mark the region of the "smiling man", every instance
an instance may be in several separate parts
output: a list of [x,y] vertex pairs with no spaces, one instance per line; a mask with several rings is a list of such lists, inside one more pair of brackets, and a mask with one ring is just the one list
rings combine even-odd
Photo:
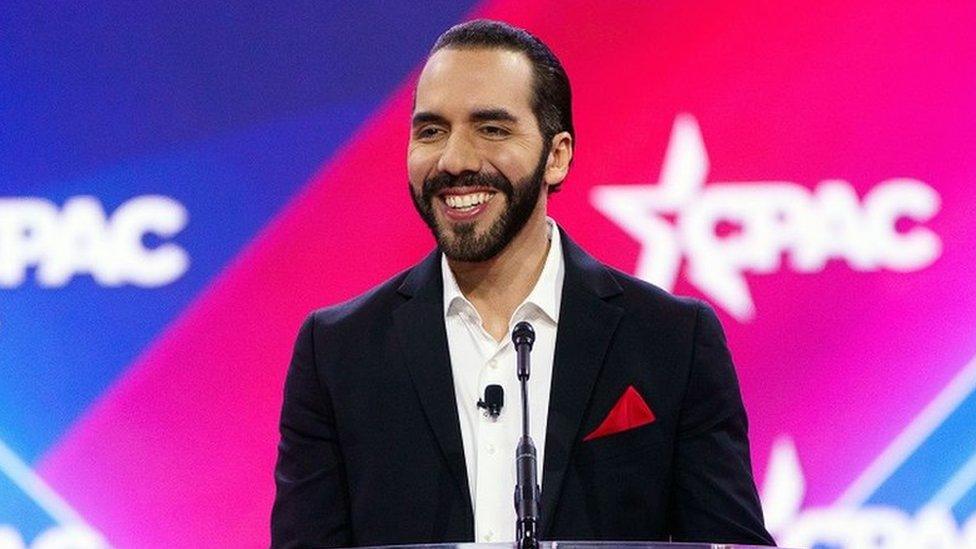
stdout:
[[[416,266],[354,300],[310,315],[300,331],[285,387],[272,526],[274,547],[513,541],[515,534],[515,448],[521,426],[511,329],[520,321],[530,321],[537,331],[529,389],[531,429],[539,447],[542,539],[655,540],[773,543],[763,524],[749,459],[745,413],[722,331],[712,311],[699,302],[678,298],[598,263],[573,243],[546,213],[548,200],[568,175],[574,148],[569,81],[559,61],[543,43],[525,31],[496,21],[474,21],[449,29],[434,46],[417,83],[407,159],[411,200],[437,240],[437,249]],[[493,413],[483,412],[481,398],[489,384],[502,386],[506,402]]]

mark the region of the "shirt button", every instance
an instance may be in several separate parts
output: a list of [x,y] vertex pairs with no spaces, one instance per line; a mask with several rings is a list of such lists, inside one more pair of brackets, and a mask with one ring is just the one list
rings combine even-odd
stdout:
[[495,453],[495,446],[491,444],[488,444],[486,448],[487,451],[489,455],[494,455]]
[[492,541],[492,540],[494,536],[494,532],[490,530],[483,536],[483,541],[488,542]]
[[497,362],[495,359],[491,359],[488,363],[489,368],[494,370],[495,369],[497,368]]

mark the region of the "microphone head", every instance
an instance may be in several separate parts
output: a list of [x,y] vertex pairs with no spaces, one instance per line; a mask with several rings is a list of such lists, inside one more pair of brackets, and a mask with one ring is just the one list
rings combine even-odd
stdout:
[[520,345],[527,345],[531,349],[535,339],[535,333],[531,324],[525,321],[520,321],[514,328],[512,334],[512,340],[517,349]]

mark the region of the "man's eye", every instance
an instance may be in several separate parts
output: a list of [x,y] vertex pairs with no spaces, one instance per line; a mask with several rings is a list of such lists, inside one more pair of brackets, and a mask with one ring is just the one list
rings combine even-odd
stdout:
[[422,128],[416,132],[416,137],[422,140],[427,139],[431,139],[435,137],[439,134],[440,130],[435,127],[426,127]]
[[511,133],[504,128],[497,126],[482,126],[482,132],[492,137],[500,137],[507,136]]

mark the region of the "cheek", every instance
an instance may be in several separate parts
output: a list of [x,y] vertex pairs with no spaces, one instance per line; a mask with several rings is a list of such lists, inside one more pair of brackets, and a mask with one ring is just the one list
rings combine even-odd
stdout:
[[409,151],[407,159],[407,171],[409,180],[412,188],[417,189],[421,188],[424,180],[430,176],[433,162],[429,154],[425,154],[421,152],[413,151]]
[[487,162],[499,173],[505,176],[514,185],[532,173],[533,165],[520,153],[521,151],[499,148],[501,149],[489,152],[486,156]]

